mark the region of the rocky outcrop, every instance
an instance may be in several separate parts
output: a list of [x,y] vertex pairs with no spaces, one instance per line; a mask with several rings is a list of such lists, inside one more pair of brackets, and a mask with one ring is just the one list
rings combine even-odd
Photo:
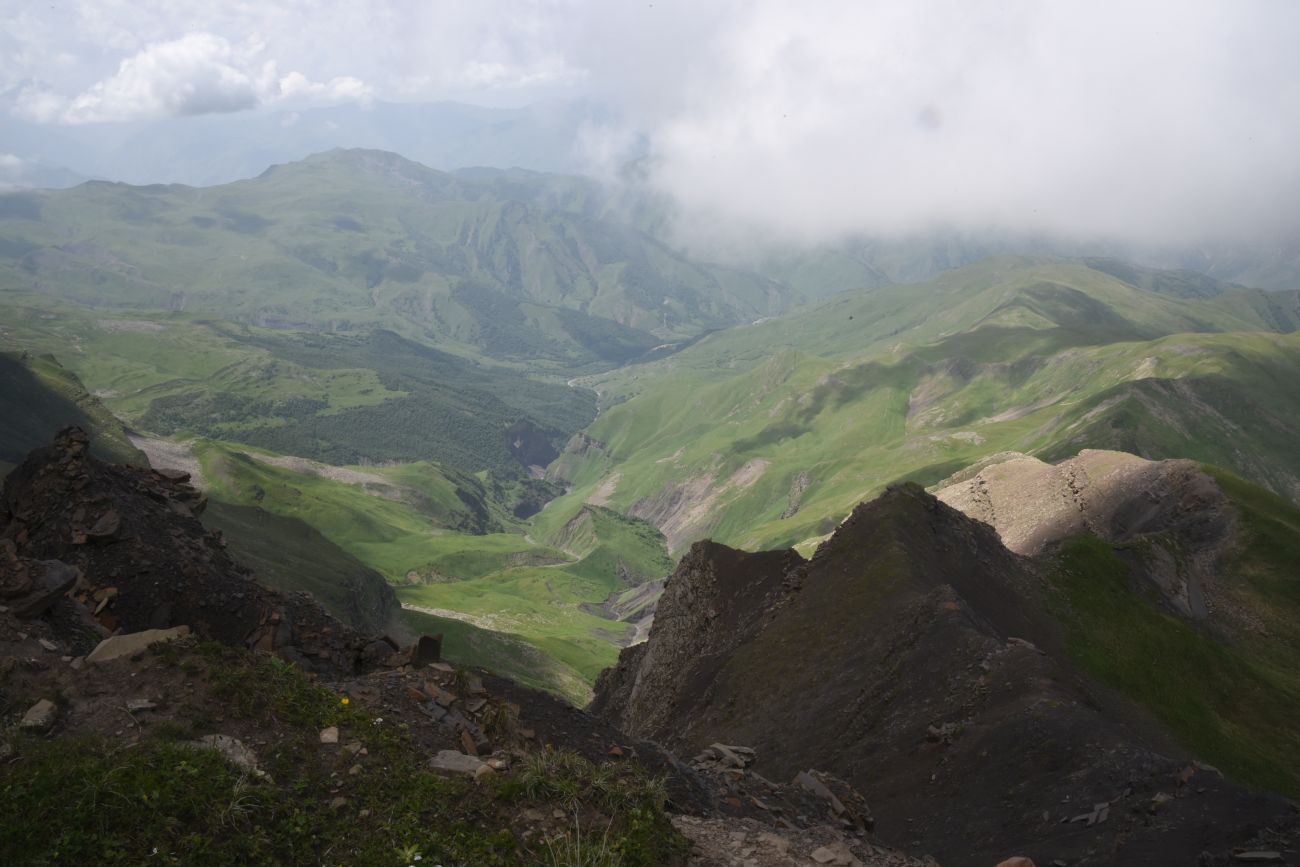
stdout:
[[1150,544],[1127,546],[1127,557],[1139,561],[1137,570],[1155,582],[1175,609],[1188,616],[1206,617],[1214,591],[1212,584],[1217,561],[1233,544],[1234,511],[1216,484],[1195,462],[1184,460],[1151,461],[1122,452],[1089,449],[1055,465],[1024,455],[1009,455],[936,485],[935,495],[944,502],[993,527],[1007,548],[1021,554],[1035,556],[1083,532],[1114,542],[1144,541]]
[[227,554],[221,534],[207,532],[197,518],[207,502],[202,494],[187,484],[187,474],[104,463],[90,454],[88,436],[79,427],[62,430],[52,446],[35,451],[5,479],[0,526],[0,587],[32,587],[23,598],[52,603],[70,589],[80,615],[88,621],[83,652],[107,634],[187,626],[203,638],[273,652],[317,671],[343,672],[383,662],[396,649],[344,626],[306,594],[282,594],[265,587]]
[[[624,650],[616,666],[600,674],[591,711],[614,719],[629,731],[656,737],[676,728],[683,717],[679,712],[679,674],[712,662],[722,662],[754,633],[768,610],[778,605],[798,579],[803,560],[795,551],[745,553],[708,541],[696,543],[681,561],[675,575],[667,583],[657,605],[651,641]],[[692,576],[690,580],[679,580],[684,573]]]
[[743,553],[711,542],[696,543],[667,584],[647,643],[624,650],[617,666],[600,677],[591,710],[632,732],[689,756],[715,744],[745,744],[757,751],[752,770],[766,780],[795,780],[810,768],[841,777],[870,802],[881,841],[934,854],[941,863],[998,863],[1014,851],[1040,862],[1194,864],[1202,851],[1229,852],[1269,822],[1295,830],[1295,814],[1283,800],[1249,793],[1214,774],[1193,772],[1197,784],[1162,809],[1159,823],[1150,821],[1146,806],[1192,765],[1156,724],[1133,705],[1090,683],[1074,668],[1037,564],[1005,548],[990,525],[972,519],[912,485],[902,485],[859,507],[807,562],[792,552]]

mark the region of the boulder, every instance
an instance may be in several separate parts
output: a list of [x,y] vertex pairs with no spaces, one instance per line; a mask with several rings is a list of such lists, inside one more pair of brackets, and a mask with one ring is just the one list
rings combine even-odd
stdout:
[[795,785],[799,786],[825,800],[837,816],[846,812],[843,804],[827,786],[810,772],[805,771],[799,773],[793,781]]
[[86,658],[87,662],[96,664],[123,657],[128,657],[143,651],[155,643],[170,641],[190,635],[189,627],[183,625],[169,629],[151,629],[129,634],[112,636],[101,641]]
[[121,515],[115,510],[110,509],[102,515],[90,529],[86,532],[86,536],[92,540],[100,542],[106,542],[116,538],[121,530]]
[[21,729],[36,732],[44,732],[52,728],[57,714],[57,707],[53,702],[47,699],[42,699],[26,711],[19,724]]
[[40,568],[40,574],[30,576],[30,587],[20,598],[8,603],[13,614],[22,619],[33,619],[40,616],[60,598],[73,588],[81,574],[80,570],[58,560],[44,560],[34,564]]
[[844,841],[840,840],[818,848],[809,855],[814,862],[819,864],[836,865],[836,867],[849,867],[853,865],[861,867],[861,863],[855,856],[850,848]]
[[423,635],[412,645],[408,652],[408,664],[415,668],[420,668],[430,664],[439,662],[440,658],[443,636],[440,634],[435,636]]

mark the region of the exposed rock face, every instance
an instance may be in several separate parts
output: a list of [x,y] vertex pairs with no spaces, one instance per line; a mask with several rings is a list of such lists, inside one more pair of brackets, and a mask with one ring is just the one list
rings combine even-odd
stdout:
[[338,622],[306,594],[280,594],[261,585],[226,553],[221,535],[207,532],[196,517],[207,501],[176,474],[102,462],[90,455],[88,436],[77,427],[62,431],[52,446],[35,451],[5,479],[0,525],[5,551],[0,556],[0,584],[12,586],[26,575],[44,589],[68,588],[70,573],[77,584],[72,591],[97,621],[93,626],[103,635],[118,630],[129,633],[187,625],[203,638],[275,652],[317,671],[350,671],[367,661],[366,655],[385,657],[392,652]]
[[677,695],[680,675],[705,660],[723,660],[754,632],[762,615],[787,592],[786,577],[805,563],[794,551],[748,554],[708,541],[696,543],[681,561],[676,574],[690,573],[699,580],[669,580],[657,605],[651,641],[623,650],[617,666],[602,673],[596,685],[596,695],[590,710],[617,720],[625,730],[657,735],[675,728],[679,719]]
[[1190,764],[1152,721],[1130,704],[1088,684],[1072,666],[1035,563],[1006,549],[990,525],[969,518],[910,484],[861,506],[807,562],[791,551],[748,554],[709,542],[696,543],[667,584],[647,643],[623,650],[618,666],[602,674],[591,709],[620,726],[690,756],[717,741],[756,749],[755,771],[767,779],[790,780],[811,767],[839,776],[867,796],[881,841],[933,853],[941,863],[996,863],[1017,850],[1040,862],[1194,864],[1201,850],[1225,851],[1248,842],[1262,822],[1294,827],[1295,816],[1281,799],[1252,795],[1212,774],[1196,773],[1196,799],[1173,799],[1157,824],[1146,820],[1145,806]]
[[1116,542],[1165,537],[1176,540],[1179,556],[1172,556],[1167,545],[1130,553],[1142,559],[1143,572],[1157,582],[1170,602],[1187,616],[1205,617],[1216,560],[1232,544],[1234,513],[1214,481],[1191,460],[1150,461],[1124,452],[1084,450],[1076,457],[1053,465],[1025,455],[1013,455],[938,485],[937,498],[994,528],[1008,549],[1024,555],[1037,555],[1066,539],[1086,532]]
[[752,458],[724,479],[718,476],[719,464],[681,481],[668,482],[654,494],[635,502],[628,511],[629,516],[643,519],[660,529],[667,542],[670,553],[678,551],[687,543],[708,533],[717,523],[721,505],[752,487],[764,476],[770,464],[766,459]]

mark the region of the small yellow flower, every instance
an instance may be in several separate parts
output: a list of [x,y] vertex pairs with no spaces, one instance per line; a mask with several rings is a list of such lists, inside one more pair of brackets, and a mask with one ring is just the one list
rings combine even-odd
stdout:
[[342,705],[347,706],[350,702],[349,697],[345,696],[340,699]]

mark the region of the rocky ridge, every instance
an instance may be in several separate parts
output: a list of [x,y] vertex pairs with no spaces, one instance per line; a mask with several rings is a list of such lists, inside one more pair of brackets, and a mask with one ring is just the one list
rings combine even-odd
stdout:
[[[1028,556],[1040,555],[1064,540],[1085,532],[1113,542],[1154,541],[1157,545],[1131,549],[1130,557],[1141,558],[1141,571],[1152,579],[1179,613],[1205,619],[1215,605],[1214,575],[1216,562],[1234,543],[1234,516],[1227,499],[1214,482],[1195,462],[1184,460],[1151,461],[1123,452],[1087,449],[1072,458],[1053,465],[1026,455],[1002,455],[935,486],[936,498],[993,527],[1009,550]],[[1165,539],[1176,541],[1177,553],[1158,543]]]
[[942,863],[996,863],[1016,852],[1042,864],[1231,863],[1235,851],[1282,851],[1297,844],[1297,814],[1285,800],[1248,792],[1187,755],[1141,710],[1090,681],[1072,666],[1038,563],[1007,549],[989,524],[972,519],[912,485],[902,485],[859,507],[809,561],[790,551],[746,553],[707,541],[695,544],[667,583],[648,642],[623,650],[618,665],[601,676],[591,710],[630,732],[688,755],[715,742],[748,744],[757,751],[753,771],[769,779],[789,780],[812,766],[842,777],[872,804],[879,839],[915,851],[929,851]]
[[362,635],[338,622],[306,594],[281,594],[264,586],[227,554],[221,534],[208,532],[198,520],[207,498],[188,484],[186,473],[104,463],[88,452],[89,437],[79,427],[62,430],[53,445],[36,451],[5,478],[0,533],[0,582],[13,589],[38,579],[48,585],[75,572],[71,592],[78,605],[64,606],[63,615],[76,620],[81,636],[73,645],[86,652],[108,634],[186,625],[203,638],[274,653],[313,671],[350,671],[385,663],[396,651],[396,643]]

